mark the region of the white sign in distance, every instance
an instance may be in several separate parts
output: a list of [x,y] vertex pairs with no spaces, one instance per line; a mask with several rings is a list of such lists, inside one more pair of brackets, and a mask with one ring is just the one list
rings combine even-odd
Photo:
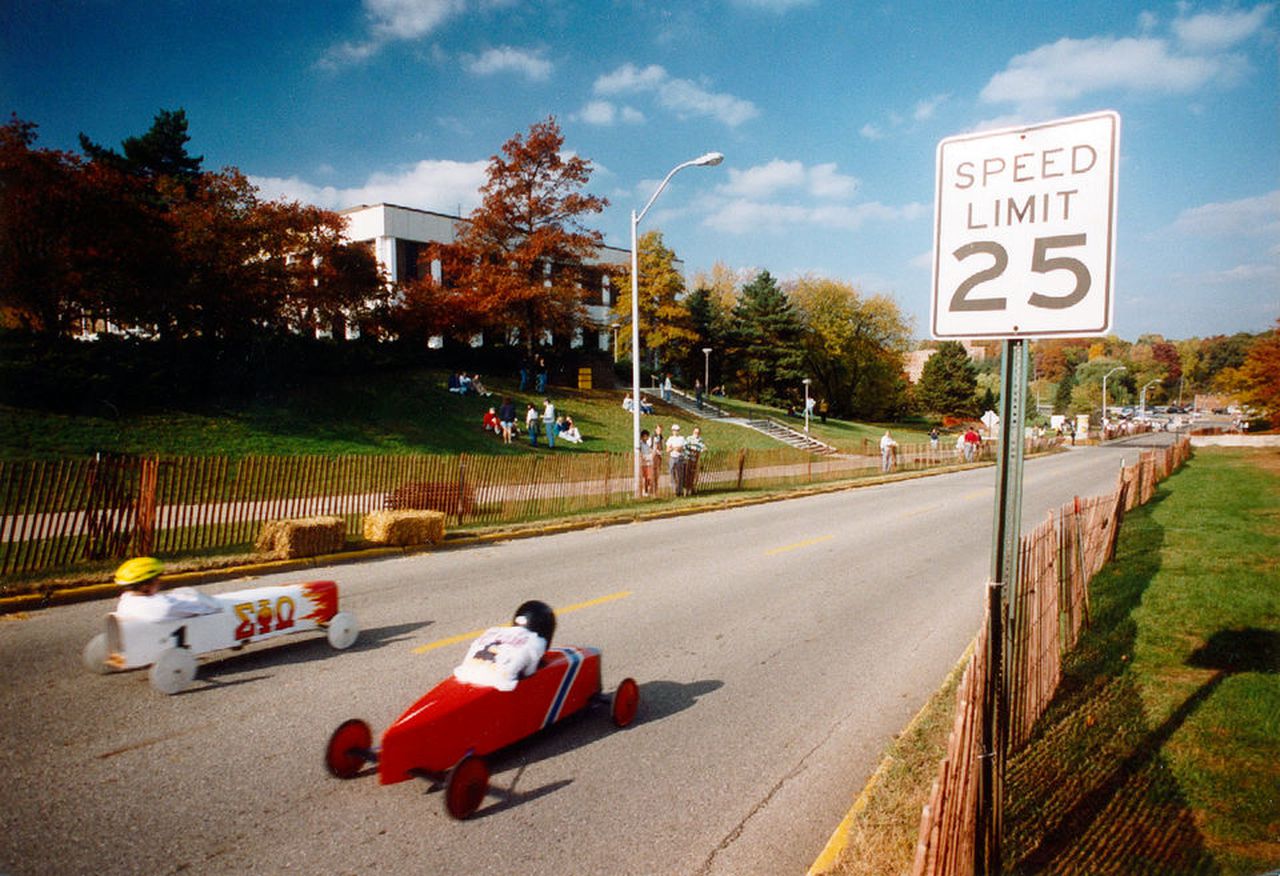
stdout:
[[1107,335],[1112,325],[1117,174],[1120,118],[1109,111],[1023,127],[961,135],[942,140],[938,145],[934,241],[934,277],[931,322],[932,338],[996,339]]

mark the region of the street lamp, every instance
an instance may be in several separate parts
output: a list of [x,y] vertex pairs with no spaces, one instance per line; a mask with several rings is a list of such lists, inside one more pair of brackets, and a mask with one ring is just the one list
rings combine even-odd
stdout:
[[[713,349],[710,347],[705,347],[701,349],[704,354],[704,370],[703,393],[710,396],[709,375],[709,356]],[[701,407],[701,399],[699,399],[699,407]]]
[[1108,378],[1114,373],[1127,370],[1125,366],[1118,366],[1105,373],[1102,384],[1102,430],[1100,443],[1105,442],[1106,438],[1107,414],[1107,396],[1106,387]]
[[618,353],[618,331],[621,324],[617,322],[613,322],[611,326],[613,333],[613,360],[615,364],[617,363],[619,358]]
[[630,230],[631,242],[631,315],[632,352],[633,430],[633,475],[635,496],[639,498],[642,494],[640,448],[640,371],[639,338],[638,275],[638,252],[637,229],[639,223],[675,174],[688,167],[719,165],[724,159],[723,153],[709,152],[695,159],[679,164],[667,174],[644,207],[638,214],[633,210],[631,214]]
[[1148,382],[1142,387],[1140,395],[1140,416],[1144,421],[1146,418],[1146,406],[1145,401],[1147,388],[1152,385],[1161,381],[1157,379]]
[[809,423],[810,415],[809,392],[809,387],[811,382],[811,378],[804,378],[803,381],[805,392],[805,437],[809,438]]

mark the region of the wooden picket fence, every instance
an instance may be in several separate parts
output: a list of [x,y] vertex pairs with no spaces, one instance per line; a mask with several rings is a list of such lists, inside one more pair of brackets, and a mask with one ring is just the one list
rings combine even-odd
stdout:
[[[632,455],[563,453],[502,456],[368,455],[271,457],[113,456],[45,461],[0,462],[0,579],[106,564],[130,555],[153,554],[161,557],[247,550],[267,520],[336,514],[348,521],[348,538],[360,539],[362,516],[385,508],[426,508],[446,512],[450,526],[490,525],[557,516],[636,503],[632,482]],[[684,489],[696,493],[799,486],[879,474],[878,460],[859,456],[820,456],[793,449],[706,451],[689,463]],[[937,459],[913,458],[907,468],[925,468],[954,462],[946,456]],[[675,487],[665,466],[659,477],[659,495],[670,496]]]
[[[1006,757],[1026,745],[1061,681],[1063,657],[1076,645],[1089,620],[1089,584],[1094,576],[1113,556],[1123,513],[1152,499],[1159,481],[1176,471],[1190,456],[1190,442],[1185,438],[1167,449],[1143,452],[1135,464],[1122,467],[1115,492],[1104,496],[1074,500],[1020,540],[1018,589],[997,608],[1001,616],[995,619],[990,605],[957,694],[956,717],[945,756],[922,815],[913,873],[917,876],[970,876],[978,871],[984,840],[994,832],[997,857],[1002,804],[999,793],[1003,781],[997,775],[991,812],[974,803],[981,799],[982,760],[989,758],[1002,769]],[[992,692],[985,690],[990,629],[1008,630],[1007,647],[1001,648],[1003,687],[994,710],[983,707]],[[1000,740],[990,752],[976,741],[985,738]]]

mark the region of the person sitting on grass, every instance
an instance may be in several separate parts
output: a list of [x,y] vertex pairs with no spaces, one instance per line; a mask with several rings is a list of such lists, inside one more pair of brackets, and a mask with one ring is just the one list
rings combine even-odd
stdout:
[[572,443],[579,444],[583,442],[583,438],[578,428],[571,417],[565,416],[559,436],[560,439]]
[[501,424],[494,407],[490,407],[483,417],[482,425],[485,431],[491,431],[499,435],[503,434]]

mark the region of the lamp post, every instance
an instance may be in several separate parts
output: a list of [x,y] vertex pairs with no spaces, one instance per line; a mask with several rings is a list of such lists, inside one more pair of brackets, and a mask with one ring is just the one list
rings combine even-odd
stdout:
[[1105,373],[1102,384],[1102,430],[1100,439],[1100,443],[1105,442],[1106,438],[1107,414],[1107,394],[1106,387],[1108,378],[1114,373],[1127,370],[1125,366],[1118,366]]
[[637,228],[639,223],[675,174],[688,167],[719,165],[724,159],[723,153],[709,152],[697,158],[677,165],[666,175],[639,214],[632,210],[630,225],[631,249],[631,319],[632,347],[633,437],[633,470],[634,494],[638,499],[642,494],[640,447],[640,374],[638,284],[638,251]]
[[1146,406],[1145,401],[1147,388],[1152,385],[1161,381],[1157,380],[1148,381],[1142,388],[1140,395],[1140,416],[1144,421],[1146,418]]
[[704,354],[704,370],[703,393],[708,396],[710,395],[709,376],[709,356],[713,349],[710,347],[705,347],[701,349]]
[[613,333],[613,360],[615,364],[619,361],[618,351],[618,331],[621,324],[617,322],[613,322],[611,326]]
[[803,381],[805,393],[805,437],[809,438],[809,421],[810,417],[809,388],[811,382],[811,378],[804,378]]

